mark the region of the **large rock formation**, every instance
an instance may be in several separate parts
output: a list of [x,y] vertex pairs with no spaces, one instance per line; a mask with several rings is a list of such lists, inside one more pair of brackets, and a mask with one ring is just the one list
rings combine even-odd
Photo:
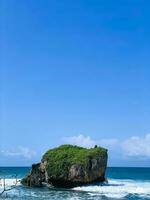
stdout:
[[107,165],[107,150],[103,148],[95,146],[94,148],[88,149],[76,146],[68,145],[62,145],[62,146],[50,150],[45,153],[40,163],[32,165],[32,168],[30,172],[26,177],[22,179],[21,184],[28,186],[32,186],[41,187],[43,182],[52,185],[56,187],[61,187],[68,188],[86,184],[97,181],[101,181],[101,182],[105,180],[105,172]]

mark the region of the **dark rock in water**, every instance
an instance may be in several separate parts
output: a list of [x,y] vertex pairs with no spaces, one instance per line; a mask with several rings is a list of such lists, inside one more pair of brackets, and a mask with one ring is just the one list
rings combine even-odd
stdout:
[[21,183],[24,185],[29,186],[41,187],[43,182],[50,184],[56,187],[69,188],[73,187],[87,184],[98,181],[105,182],[105,172],[107,165],[107,150],[103,148],[99,147],[88,149],[76,146],[70,145],[63,145],[57,148],[51,149],[45,153],[42,159],[41,163],[36,164],[32,165],[32,168],[30,172],[26,177],[22,179]]

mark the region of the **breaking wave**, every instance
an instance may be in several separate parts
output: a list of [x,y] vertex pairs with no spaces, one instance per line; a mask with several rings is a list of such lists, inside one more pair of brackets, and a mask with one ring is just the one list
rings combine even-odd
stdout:
[[[62,190],[57,190],[55,191],[47,188],[39,189],[34,188],[30,189],[23,187],[20,183],[20,182],[17,183],[17,187],[15,189],[11,190],[7,193],[9,197],[14,197],[14,199],[45,199],[43,200],[51,199],[51,197],[53,197],[52,199],[60,200],[69,199],[67,200],[73,199],[71,200],[86,199],[117,199],[150,199],[150,181],[141,181],[122,179],[109,179],[109,183],[105,184],[94,184],[85,186],[77,187],[74,188],[70,190],[66,190],[60,191]],[[16,179],[6,179],[5,182],[7,188],[9,188],[14,185],[16,184]],[[3,187],[3,181],[1,178],[0,185],[0,192],[2,191]]]
[[140,181],[128,180],[110,179],[108,184],[101,184],[84,186],[78,187],[76,187],[72,190],[89,192],[89,194],[94,195],[95,195],[96,192],[98,196],[99,195],[105,196],[111,198],[122,198],[127,196],[131,194],[134,195],[136,195],[142,197],[150,198],[150,182],[146,181]]

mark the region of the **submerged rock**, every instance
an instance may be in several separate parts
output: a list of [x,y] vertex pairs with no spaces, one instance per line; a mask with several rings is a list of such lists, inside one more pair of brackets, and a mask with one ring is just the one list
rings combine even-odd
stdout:
[[70,145],[63,145],[53,149],[48,150],[44,155],[40,163],[32,165],[32,168],[30,172],[26,177],[22,179],[21,184],[28,186],[32,186],[41,187],[43,182],[50,184],[56,187],[70,188],[73,187],[86,184],[97,181],[101,181],[101,182],[105,181],[105,172],[107,165],[107,150],[103,148],[99,147],[88,149],[76,146]]

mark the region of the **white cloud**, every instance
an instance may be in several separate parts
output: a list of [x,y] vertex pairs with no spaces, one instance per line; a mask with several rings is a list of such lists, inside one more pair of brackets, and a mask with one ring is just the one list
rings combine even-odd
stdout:
[[21,156],[27,159],[30,159],[36,155],[36,152],[32,150],[29,149],[29,148],[21,146],[16,147],[18,148],[14,148],[10,150],[2,150],[1,153],[6,156],[16,157],[17,156]]
[[85,136],[81,134],[80,135],[68,137],[63,138],[63,141],[68,143],[81,146],[89,148],[94,146],[95,145],[103,146],[107,148],[113,148],[118,142],[118,140],[116,139],[105,139],[97,140],[97,141],[90,138],[92,137],[88,136]]
[[113,149],[118,146],[119,142],[118,139],[114,138],[109,138],[111,139],[102,139],[98,141],[98,145],[102,146],[109,149]]
[[77,145],[89,148],[94,146],[96,143],[95,141],[90,138],[90,136],[85,136],[81,134],[77,136],[66,137],[62,139],[64,140],[62,141],[75,145]]
[[134,157],[146,157],[150,158],[150,134],[145,135],[144,137],[134,136],[130,138],[125,140],[122,144],[122,146],[123,152],[125,156]]
[[115,153],[119,153],[122,157],[123,159],[125,155],[126,158],[132,157],[145,158],[150,158],[150,134],[148,134],[142,137],[137,136],[133,136],[122,141],[115,138],[111,138],[109,139],[103,138],[99,140],[94,140],[89,136],[85,136],[81,134],[76,136],[68,137],[63,138],[63,141],[68,143],[85,147],[89,148],[94,146],[95,145],[101,146],[108,149],[110,151]]

